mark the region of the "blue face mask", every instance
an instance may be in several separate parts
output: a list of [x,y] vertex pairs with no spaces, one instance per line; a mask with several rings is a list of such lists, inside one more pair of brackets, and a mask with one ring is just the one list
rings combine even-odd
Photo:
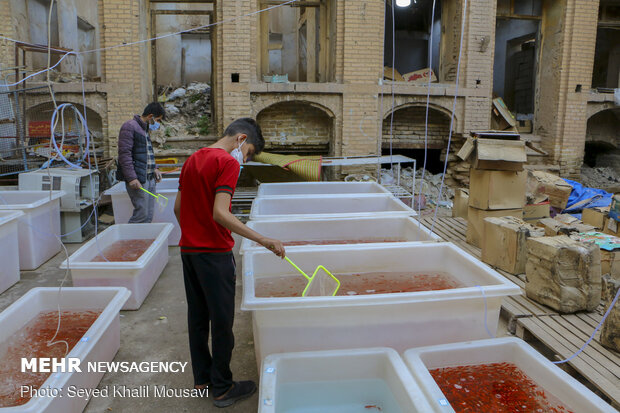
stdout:
[[158,122],[154,122],[154,123],[149,125],[149,129],[152,131],[158,130],[160,127],[160,123]]

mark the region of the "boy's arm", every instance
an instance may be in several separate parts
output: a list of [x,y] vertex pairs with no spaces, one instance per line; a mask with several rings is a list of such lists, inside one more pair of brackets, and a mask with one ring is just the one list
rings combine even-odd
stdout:
[[[231,213],[229,209],[231,201],[231,194],[224,192],[216,193],[213,211],[213,217],[216,222],[222,226],[233,232],[256,242],[275,253],[278,257],[285,258],[285,250],[281,241],[265,237],[246,226]],[[178,195],[175,204],[175,211],[177,202],[180,206],[179,196]]]
[[174,207],[174,213],[176,217],[178,223],[180,223],[181,197],[181,191],[179,190],[176,197]]

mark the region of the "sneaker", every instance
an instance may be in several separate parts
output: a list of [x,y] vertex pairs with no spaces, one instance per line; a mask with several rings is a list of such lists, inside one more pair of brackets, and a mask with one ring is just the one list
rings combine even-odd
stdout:
[[230,406],[236,402],[247,398],[251,396],[256,392],[257,388],[256,384],[252,381],[241,381],[239,382],[233,382],[233,386],[223,395],[218,398],[214,398],[214,405],[219,408],[227,407]]

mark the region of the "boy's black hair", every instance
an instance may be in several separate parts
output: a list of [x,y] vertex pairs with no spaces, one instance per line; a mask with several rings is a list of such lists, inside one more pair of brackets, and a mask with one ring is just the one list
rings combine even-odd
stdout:
[[151,114],[152,114],[154,118],[158,118],[156,117],[162,116],[162,119],[165,119],[165,110],[161,103],[157,102],[152,102],[147,105],[144,110],[142,116],[147,116]]
[[265,143],[260,126],[258,124],[253,118],[239,118],[228,125],[224,132],[224,136],[234,136],[240,133],[247,135],[247,143],[255,146],[255,154],[261,153],[264,148]]

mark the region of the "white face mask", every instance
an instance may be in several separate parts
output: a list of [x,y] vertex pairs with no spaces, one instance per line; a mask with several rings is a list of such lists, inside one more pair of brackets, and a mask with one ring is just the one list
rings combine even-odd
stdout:
[[241,150],[241,148],[245,142],[244,140],[241,144],[239,144],[238,148],[236,148],[231,152],[231,156],[237,160],[240,165],[244,162],[244,156]]

